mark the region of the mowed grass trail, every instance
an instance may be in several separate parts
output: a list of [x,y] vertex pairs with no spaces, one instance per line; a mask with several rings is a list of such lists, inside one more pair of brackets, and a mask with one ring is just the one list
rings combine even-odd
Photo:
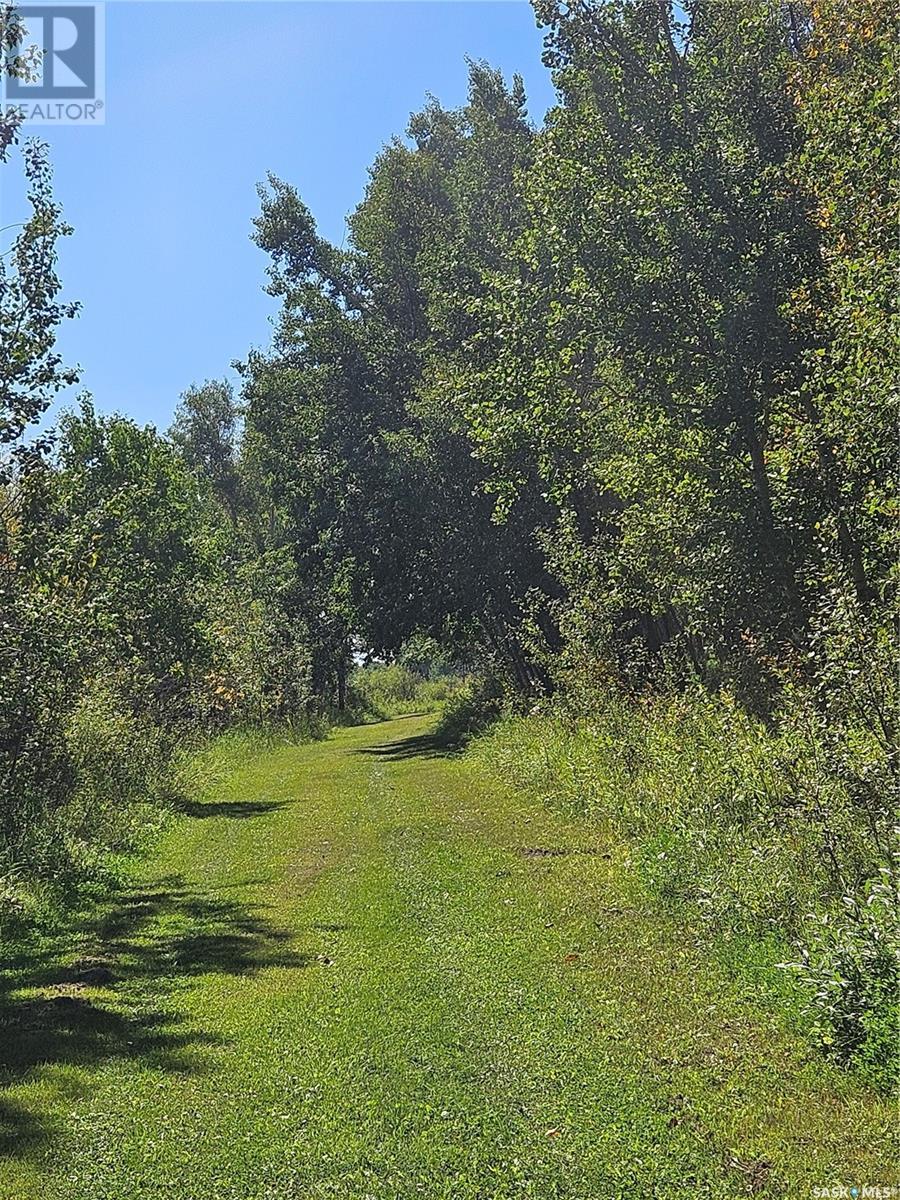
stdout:
[[327,742],[263,753],[244,762],[215,797],[176,820],[133,888],[104,913],[81,947],[48,945],[6,968],[6,1001],[0,1013],[0,1196],[12,1200],[314,1200],[455,1200],[766,1196],[808,1197],[815,1185],[897,1183],[891,1146],[894,1108],[818,1058],[780,1025],[775,1006],[742,995],[689,931],[660,914],[639,887],[625,847],[605,839],[594,825],[562,819],[480,780],[465,759],[447,758],[429,736],[431,718],[416,717],[340,731]]

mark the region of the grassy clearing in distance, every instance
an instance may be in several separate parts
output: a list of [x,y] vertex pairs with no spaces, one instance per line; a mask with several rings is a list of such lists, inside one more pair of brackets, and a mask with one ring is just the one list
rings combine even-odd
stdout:
[[429,713],[439,711],[443,705],[461,686],[462,680],[452,675],[425,678],[399,664],[376,664],[356,668],[350,678],[351,700],[364,716],[381,720],[414,713]]
[[425,717],[341,730],[327,741],[252,754],[209,796],[166,831],[157,856],[100,915],[81,948],[47,943],[4,967],[0,1195],[5,1200],[413,1200],[504,1200],[523,1197],[576,1200],[808,1195],[812,1185],[893,1182],[892,1106],[810,1052],[766,1003],[747,996],[705,950],[693,931],[658,910],[641,883],[627,846],[595,823],[554,813],[482,778],[465,758],[446,758]]

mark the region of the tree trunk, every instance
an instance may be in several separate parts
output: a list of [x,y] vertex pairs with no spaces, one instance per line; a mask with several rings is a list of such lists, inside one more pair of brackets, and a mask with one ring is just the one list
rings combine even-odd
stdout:
[[770,534],[774,535],[774,520],[770,486],[766,467],[764,446],[752,417],[746,417],[741,424],[745,440],[750,456],[753,481],[765,527]]
[[819,413],[813,401],[803,395],[801,402],[804,413],[812,428],[826,498],[835,517],[841,558],[852,579],[859,603],[866,605],[872,601],[873,593],[867,578],[860,546],[843,514],[838,483],[839,469],[836,459],[833,445],[824,431]]
[[340,712],[344,712],[346,708],[347,690],[347,667],[346,654],[343,650],[337,665],[337,707]]

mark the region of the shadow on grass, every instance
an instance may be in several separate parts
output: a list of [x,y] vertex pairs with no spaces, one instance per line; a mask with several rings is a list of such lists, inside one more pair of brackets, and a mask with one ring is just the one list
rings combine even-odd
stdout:
[[358,749],[357,753],[375,757],[388,761],[400,761],[415,758],[432,758],[447,757],[459,747],[451,739],[438,733],[429,733],[390,741]]
[[304,967],[314,960],[291,949],[291,934],[275,926],[261,911],[188,888],[178,876],[157,879],[152,886],[120,893],[86,922],[6,948],[0,961],[0,1154],[24,1157],[45,1146],[54,1134],[52,1122],[5,1094],[10,1087],[44,1078],[55,1084],[57,1067],[89,1068],[116,1059],[130,1060],[148,1068],[180,1074],[199,1073],[209,1068],[208,1049],[224,1043],[220,1036],[185,1020],[174,1004],[175,994],[193,977],[209,973],[247,975],[268,967]]
[[287,807],[288,801],[201,801],[181,799],[176,806],[176,811],[180,814],[198,818],[213,818],[220,817],[239,819],[265,815]]
[[9,1157],[15,1154],[21,1155],[30,1150],[44,1138],[41,1124],[29,1113],[19,1106],[0,1099],[0,1157]]

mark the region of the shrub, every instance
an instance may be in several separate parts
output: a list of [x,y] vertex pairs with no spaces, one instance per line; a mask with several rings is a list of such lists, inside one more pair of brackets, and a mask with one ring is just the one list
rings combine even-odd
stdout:
[[40,806],[30,794],[47,774],[39,761],[24,763],[32,775],[21,781],[15,800],[20,819],[15,830],[8,830],[0,847],[0,919],[53,904],[66,890],[109,879],[116,856],[134,849],[142,839],[158,829],[178,786],[171,755],[171,739],[160,726],[131,712],[113,686],[94,682],[74,700],[69,711],[42,725],[46,740],[53,739],[54,778],[63,785],[46,794]]
[[457,690],[444,706],[437,728],[437,738],[450,747],[463,746],[487,730],[500,716],[505,695],[500,684],[492,677],[470,679]]
[[798,962],[786,964],[807,988],[815,1033],[830,1055],[845,1063],[852,1063],[878,1088],[887,1092],[897,1084],[899,1026],[897,1004],[900,946],[896,917],[896,893],[883,869],[879,878],[869,882],[862,897],[843,896],[843,909],[809,914],[805,939]]
[[71,858],[90,862],[101,852],[131,850],[148,827],[158,825],[161,814],[177,792],[177,779],[171,764],[172,737],[155,724],[128,711],[113,688],[95,683],[80,699],[66,722],[66,740],[74,774],[74,787],[57,814]]

